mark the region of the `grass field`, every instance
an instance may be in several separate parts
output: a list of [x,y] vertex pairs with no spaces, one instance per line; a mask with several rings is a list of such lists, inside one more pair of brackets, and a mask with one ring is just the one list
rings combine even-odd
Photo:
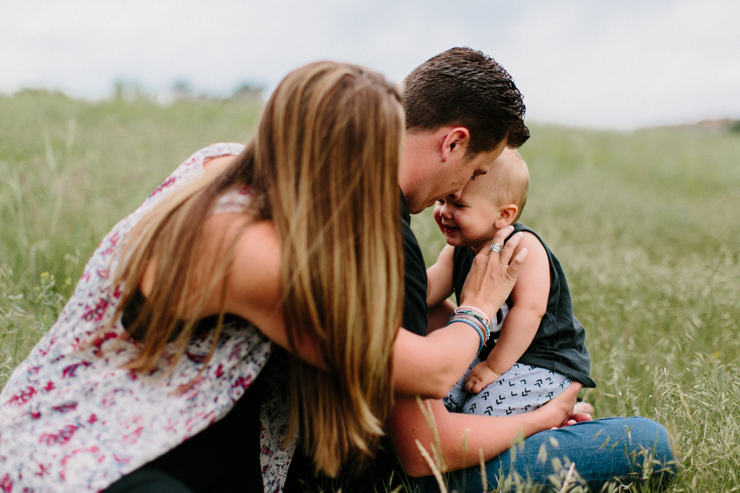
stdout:
[[[740,341],[738,334],[740,287],[740,199],[740,133],[705,133],[689,129],[649,129],[629,133],[603,132],[532,125],[532,140],[521,149],[533,175],[530,196],[521,221],[538,231],[563,263],[574,299],[575,313],[587,329],[587,341],[593,361],[592,376],[599,386],[583,394],[595,406],[597,416],[642,415],[664,423],[677,439],[683,468],[671,491],[707,492],[740,490]],[[146,100],[89,102],[71,100],[57,94],[26,92],[0,97],[0,365],[0,386],[53,321],[80,274],[84,262],[108,229],[141,201],[178,164],[200,147],[218,141],[246,141],[260,111],[256,102],[179,102],[163,108]],[[444,242],[427,211],[411,221],[429,262],[433,262]]]

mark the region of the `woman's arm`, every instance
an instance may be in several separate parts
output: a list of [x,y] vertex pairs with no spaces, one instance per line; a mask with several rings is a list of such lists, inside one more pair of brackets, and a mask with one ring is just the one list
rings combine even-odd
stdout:
[[400,329],[394,345],[394,388],[397,394],[409,396],[420,395],[426,398],[443,398],[461,377],[477,353],[480,339],[476,331],[465,323],[454,323],[444,328],[437,330],[425,337],[417,335],[404,329]]
[[[476,331],[466,323],[456,322],[425,337],[415,335],[405,330],[399,331],[394,348],[394,384],[397,393],[442,398],[463,374],[479,349],[480,339]],[[462,304],[473,306],[491,315],[504,303],[514,284],[518,272],[528,252],[523,248],[516,256],[512,255],[522,237],[520,233],[510,239],[500,254],[485,251],[476,256],[461,295]],[[507,235],[511,234],[513,228],[508,227],[498,231],[493,240],[502,244]]]
[[[503,417],[495,417],[449,413],[440,400],[423,401],[422,405],[431,407],[444,461],[450,471],[479,465],[481,450],[485,461],[490,460],[511,447],[512,443],[520,437],[528,437],[535,433],[565,424],[571,416],[580,384],[575,382],[558,396],[537,410],[522,414]],[[435,441],[434,436],[415,398],[404,397],[396,399],[389,423],[389,439],[407,474],[413,477],[429,475],[433,472],[420,452],[416,443],[417,439],[430,454]],[[587,420],[589,416],[575,416],[579,420]]]
[[429,308],[433,307],[447,299],[453,293],[453,279],[454,255],[454,246],[446,245],[439,254],[437,262],[427,269],[427,304]]

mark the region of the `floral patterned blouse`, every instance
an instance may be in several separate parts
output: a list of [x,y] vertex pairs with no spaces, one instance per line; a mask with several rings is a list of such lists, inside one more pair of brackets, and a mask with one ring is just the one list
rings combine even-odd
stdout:
[[[117,338],[124,330],[119,319],[104,333],[120,299],[120,287],[112,284],[111,273],[115,267],[113,256],[130,230],[144,214],[164,196],[184,183],[202,175],[204,161],[218,156],[239,154],[243,148],[241,144],[220,143],[198,151],[174,171],[145,201],[136,211],[118,223],[103,240],[86,266],[74,293],[53,326],[13,374],[0,395],[0,492],[100,491],[121,477],[165,453],[226,415],[260,372],[271,354],[272,342],[246,321],[233,322],[224,328],[213,357],[193,385],[184,392],[177,392],[178,386],[192,382],[201,369],[212,340],[211,331],[191,341],[186,353],[170,371],[159,370],[143,375],[120,368],[136,353],[137,345]],[[265,492],[281,491],[295,446],[296,436],[281,450],[288,429],[289,413],[284,380],[267,375],[269,385],[260,408],[260,460]]]

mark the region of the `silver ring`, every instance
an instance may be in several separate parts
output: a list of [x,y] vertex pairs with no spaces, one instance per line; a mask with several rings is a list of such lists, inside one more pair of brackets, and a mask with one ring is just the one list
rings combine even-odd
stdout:
[[502,245],[498,243],[492,242],[489,247],[489,252],[494,252],[499,253],[503,250],[503,246]]

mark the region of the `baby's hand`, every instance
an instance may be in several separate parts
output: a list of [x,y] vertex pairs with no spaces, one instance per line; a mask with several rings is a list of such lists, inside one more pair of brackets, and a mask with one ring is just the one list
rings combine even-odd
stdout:
[[485,361],[483,361],[474,366],[467,375],[465,379],[465,390],[470,393],[477,394],[487,386],[497,380],[501,376],[497,374],[490,369]]

